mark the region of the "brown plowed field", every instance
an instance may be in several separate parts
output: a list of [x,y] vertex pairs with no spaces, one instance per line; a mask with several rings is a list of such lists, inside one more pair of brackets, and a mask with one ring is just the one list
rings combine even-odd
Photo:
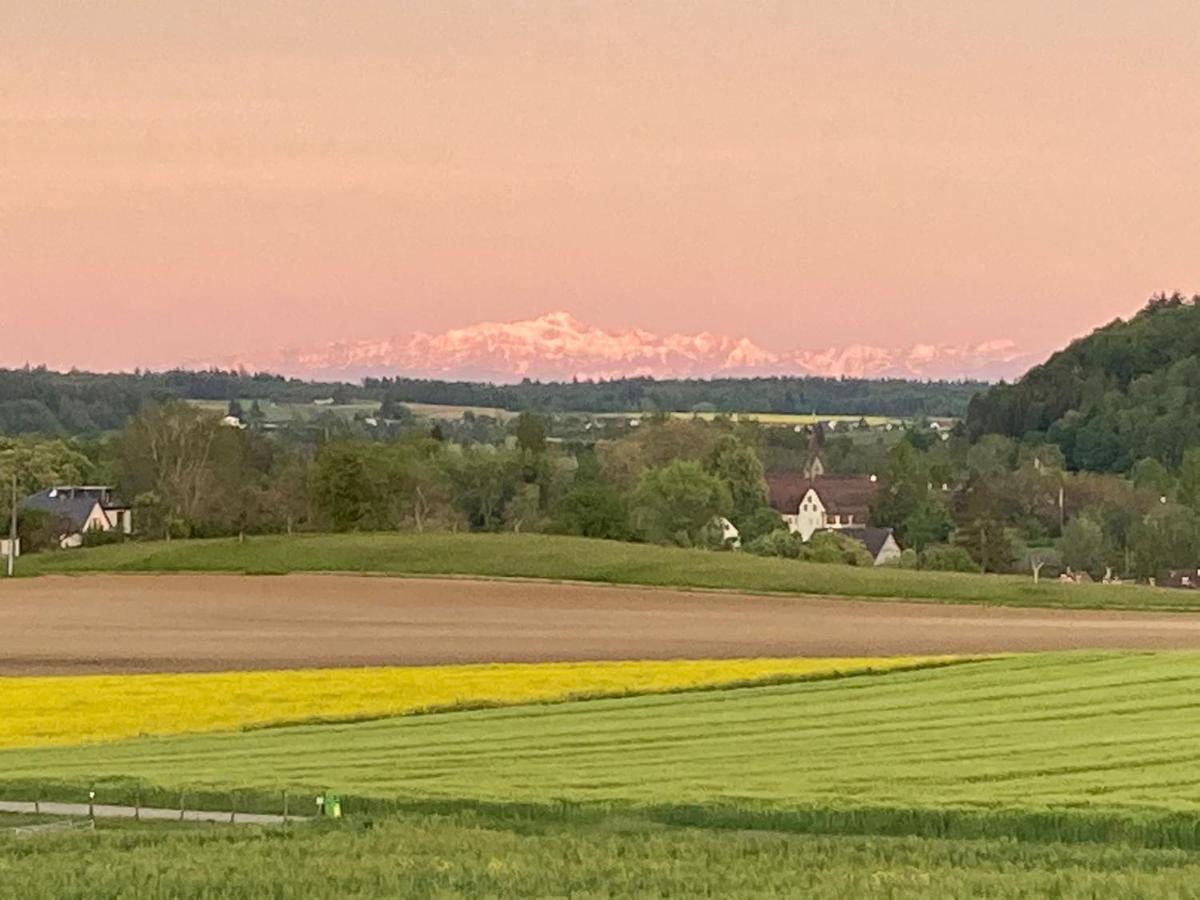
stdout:
[[252,576],[222,575],[97,575],[78,577],[47,577],[0,582],[0,674],[98,673],[421,664],[464,662],[779,656],[856,656],[971,653],[1089,648],[1159,649],[1200,647],[1200,615],[1017,609],[815,598],[785,598],[569,584],[420,579],[326,575]]

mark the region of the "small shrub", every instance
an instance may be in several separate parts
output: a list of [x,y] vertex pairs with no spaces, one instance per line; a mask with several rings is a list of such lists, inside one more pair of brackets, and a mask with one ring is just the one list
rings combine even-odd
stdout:
[[931,545],[922,552],[919,557],[919,568],[926,570],[960,572],[979,572],[979,567],[962,547],[947,545]]
[[825,563],[838,563],[856,566],[872,567],[873,559],[863,544],[858,541],[833,531],[824,531],[813,534],[808,543],[804,545],[803,558],[807,561]]
[[745,552],[761,556],[799,559],[803,552],[803,545],[798,535],[784,529],[780,529],[756,538],[743,546]]

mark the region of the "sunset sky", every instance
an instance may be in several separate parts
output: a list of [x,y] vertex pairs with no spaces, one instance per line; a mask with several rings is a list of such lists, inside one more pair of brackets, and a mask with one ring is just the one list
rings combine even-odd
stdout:
[[81,2],[0,0],[0,365],[31,363],[115,369],[458,327],[561,310],[604,328],[744,335],[770,351],[861,344],[974,343],[1006,338],[1039,353],[1116,316],[1132,314],[1153,291],[1200,289],[1200,3],[1188,2],[801,2],[476,2],[384,0],[199,3],[181,0]]

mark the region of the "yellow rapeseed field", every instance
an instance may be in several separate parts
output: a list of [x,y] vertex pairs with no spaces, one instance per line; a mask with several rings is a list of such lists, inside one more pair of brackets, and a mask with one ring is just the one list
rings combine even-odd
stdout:
[[112,741],[137,736],[216,731],[311,720],[381,717],[457,707],[560,701],[578,697],[650,693],[760,681],[890,670],[953,661],[954,657],[853,658],[701,660],[471,665],[230,672],[222,673],[0,678],[0,747],[20,747]]

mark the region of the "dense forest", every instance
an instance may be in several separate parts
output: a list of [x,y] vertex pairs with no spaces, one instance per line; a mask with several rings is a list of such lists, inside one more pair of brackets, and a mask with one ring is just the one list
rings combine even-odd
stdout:
[[1129,472],[1140,462],[1150,459],[1176,470],[1189,447],[1200,446],[1200,295],[1190,298],[1176,294],[1155,296],[1143,310],[1128,321],[1116,321],[1080,339],[1030,371],[1017,383],[997,385],[971,401],[967,419],[968,436],[974,441],[986,434],[998,434],[1029,441],[1047,440],[1061,448],[1069,469],[1105,472]]
[[251,374],[229,371],[176,371],[103,374],[53,372],[43,368],[0,370],[0,435],[89,436],[121,428],[146,402],[173,399],[226,401],[269,400],[278,403],[307,403],[328,397],[340,403],[359,401],[497,407],[512,411],[579,412],[683,411],[817,413],[905,417],[965,415],[969,400],[985,386],[977,382],[932,382],[813,378],[809,377],[659,381],[643,378],[598,382],[496,384],[405,379],[370,379],[362,384],[311,382],[263,373]]

